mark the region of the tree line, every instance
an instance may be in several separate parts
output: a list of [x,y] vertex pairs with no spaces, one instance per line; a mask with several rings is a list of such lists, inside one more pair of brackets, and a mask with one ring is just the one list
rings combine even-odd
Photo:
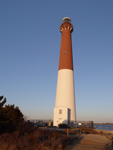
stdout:
[[18,129],[20,126],[21,125],[24,123],[24,116],[20,110],[19,107],[15,107],[14,103],[13,105],[6,105],[6,101],[7,101],[5,97],[4,96],[0,96],[0,133],[8,132],[12,132]]

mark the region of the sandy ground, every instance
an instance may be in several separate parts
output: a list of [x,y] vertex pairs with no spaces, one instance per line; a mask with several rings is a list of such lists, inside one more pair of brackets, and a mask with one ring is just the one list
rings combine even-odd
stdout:
[[108,140],[105,136],[92,134],[82,134],[84,135],[80,135],[78,136],[79,140],[78,140],[73,143],[74,144],[70,146],[69,150],[100,150],[104,149],[107,143],[109,143],[109,138]]

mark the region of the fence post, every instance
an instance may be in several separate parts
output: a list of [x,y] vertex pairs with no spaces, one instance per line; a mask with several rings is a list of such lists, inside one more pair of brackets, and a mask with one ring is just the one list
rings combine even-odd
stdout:
[[67,138],[69,135],[69,129],[67,127]]

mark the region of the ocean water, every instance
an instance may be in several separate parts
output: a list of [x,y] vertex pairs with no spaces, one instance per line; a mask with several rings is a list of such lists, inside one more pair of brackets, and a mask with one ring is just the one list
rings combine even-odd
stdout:
[[100,130],[108,130],[113,131],[113,125],[94,125],[94,128]]

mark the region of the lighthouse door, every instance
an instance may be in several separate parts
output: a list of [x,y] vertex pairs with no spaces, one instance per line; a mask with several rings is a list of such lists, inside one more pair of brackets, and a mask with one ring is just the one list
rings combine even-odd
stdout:
[[63,123],[62,122],[62,118],[59,118],[59,124]]
[[71,111],[68,107],[68,126],[70,123],[70,119]]

